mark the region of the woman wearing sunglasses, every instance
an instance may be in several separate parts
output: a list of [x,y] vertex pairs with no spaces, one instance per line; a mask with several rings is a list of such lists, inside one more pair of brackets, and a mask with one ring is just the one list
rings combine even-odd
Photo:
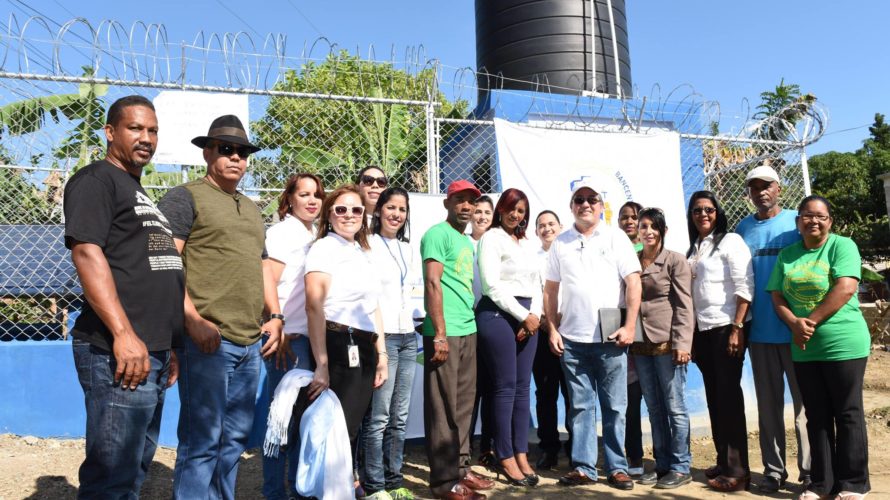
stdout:
[[702,373],[710,418],[712,438],[717,452],[717,464],[705,470],[710,488],[720,491],[735,491],[748,488],[750,483],[746,423],[741,378],[746,346],[745,334],[750,320],[749,307],[754,288],[752,260],[749,248],[738,234],[727,232],[727,216],[711,191],[697,191],[691,196],[688,207],[687,218],[690,246],[687,255],[693,278],[693,299],[696,315],[696,328],[693,344],[694,361]]
[[308,396],[311,401],[329,386],[336,394],[342,406],[350,440],[354,448],[361,421],[370,403],[373,391],[387,380],[388,372],[387,355],[380,312],[378,307],[381,291],[381,279],[371,254],[363,203],[359,189],[353,185],[344,185],[328,195],[322,204],[316,241],[307,254],[305,269],[306,309],[310,341],[316,366],[313,380],[308,387]]
[[641,267],[642,300],[640,310],[645,342],[632,344],[631,350],[643,395],[647,406],[652,430],[653,452],[656,462],[655,471],[642,475],[641,484],[655,484],[655,488],[666,489],[676,488],[691,482],[690,425],[685,399],[686,376],[693,338],[693,313],[690,269],[683,255],[666,249],[663,244],[667,229],[664,213],[659,208],[646,208],[639,212],[638,233],[643,246],[638,254]]
[[536,486],[539,478],[528,462],[528,435],[530,416],[529,388],[533,361],[538,342],[530,338],[537,333],[542,312],[542,294],[540,276],[540,261],[537,255],[537,246],[524,236],[530,219],[528,197],[520,190],[511,188],[503,192],[496,206],[491,229],[483,235],[477,251],[483,296],[476,308],[479,350],[490,385],[489,402],[493,419],[494,449],[498,462],[494,467],[510,484],[518,486]]
[[798,208],[797,227],[803,239],[781,250],[767,286],[777,314],[792,330],[791,354],[807,417],[807,427],[812,457],[811,484],[798,498],[802,500],[833,498],[840,500],[860,500],[870,491],[867,433],[863,404],[864,376],[871,343],[869,331],[860,309],[857,294],[861,271],[861,258],[856,244],[849,238],[833,234],[831,206],[825,198],[813,195],[803,199]]
[[373,394],[370,412],[364,423],[361,437],[364,454],[364,488],[370,499],[382,491],[399,500],[414,498],[410,491],[403,487],[402,465],[407,420],[416,368],[417,339],[414,327],[411,293],[415,284],[413,248],[409,245],[409,195],[403,188],[389,187],[380,194],[373,216],[371,251],[380,274],[382,289],[380,304],[387,357],[389,379]]
[[368,227],[372,225],[372,218],[378,201],[381,194],[388,185],[388,179],[383,171],[378,166],[370,165],[361,169],[356,177],[356,184],[359,188],[365,209]]
[[[279,199],[278,214],[280,222],[267,229],[265,243],[269,258],[263,261],[264,272],[277,284],[278,297],[284,321],[283,338],[275,357],[264,361],[267,375],[267,387],[270,401],[275,390],[286,372],[292,368],[311,369],[312,358],[305,309],[304,265],[307,251],[315,237],[314,221],[318,218],[324,198],[323,182],[315,174],[299,173],[289,178]],[[276,457],[263,456],[263,496],[268,499],[288,498],[285,475],[293,482],[296,475],[300,447],[293,442],[286,453],[281,453]],[[290,496],[295,496],[297,492],[291,484]]]

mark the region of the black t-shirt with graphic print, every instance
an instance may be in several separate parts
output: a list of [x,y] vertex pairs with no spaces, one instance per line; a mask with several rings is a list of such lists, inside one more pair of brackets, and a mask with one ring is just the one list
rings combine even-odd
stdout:
[[[75,242],[91,243],[101,247],[108,262],[121,304],[136,333],[150,351],[163,351],[179,344],[184,330],[183,302],[184,298],[184,276],[181,259],[175,247],[169,223],[145,192],[138,178],[106,161],[102,160],[86,166],[71,177],[65,188],[64,199],[65,229],[65,246],[70,249]],[[106,350],[112,350],[113,337],[88,302],[84,299],[84,306],[73,327],[72,336]]]

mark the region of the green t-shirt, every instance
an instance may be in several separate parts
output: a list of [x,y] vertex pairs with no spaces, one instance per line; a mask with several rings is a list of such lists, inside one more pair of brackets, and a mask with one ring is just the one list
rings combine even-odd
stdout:
[[[447,336],[461,336],[476,333],[475,318],[473,310],[474,296],[472,291],[474,274],[473,267],[474,252],[472,243],[465,235],[458,232],[446,221],[432,227],[423,236],[421,242],[421,254],[423,261],[431,259],[443,264],[441,283],[443,298],[443,310]],[[427,336],[434,335],[433,325],[428,315],[423,324],[423,334]],[[426,273],[424,265],[424,279]]]
[[644,246],[642,242],[639,242],[634,244],[634,249],[636,252],[640,252],[643,248],[643,246]]
[[[860,280],[861,260],[856,244],[849,238],[831,234],[825,244],[818,248],[807,250],[801,241],[784,248],[780,253],[767,286],[768,291],[781,291],[796,317],[806,317],[819,305],[839,277],[851,277]],[[792,343],[792,360],[797,361],[839,361],[868,357],[870,350],[870,337],[867,325],[859,308],[858,298],[855,293],[837,312],[819,324],[804,351]]]

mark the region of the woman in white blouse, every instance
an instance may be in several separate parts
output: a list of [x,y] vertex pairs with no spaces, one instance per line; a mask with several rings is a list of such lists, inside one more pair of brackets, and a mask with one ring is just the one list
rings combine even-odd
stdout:
[[[267,229],[265,243],[269,258],[263,261],[263,270],[271,282],[276,282],[279,301],[284,323],[282,342],[274,358],[264,360],[267,376],[266,387],[270,401],[284,374],[292,368],[311,369],[311,353],[305,309],[304,267],[306,254],[314,238],[314,222],[319,215],[324,198],[324,188],[321,180],[315,174],[299,173],[289,178],[279,199],[278,212],[280,222]],[[293,484],[298,464],[299,446],[292,442],[286,453],[281,453],[276,457],[263,456],[263,495],[267,498],[286,498],[285,477],[290,478],[290,494],[295,497],[296,491]]]
[[388,368],[381,316],[378,308],[381,282],[376,265],[371,255],[363,203],[357,186],[345,185],[335,190],[327,196],[321,208],[317,238],[307,254],[305,268],[306,307],[309,335],[315,363],[314,377],[308,388],[308,396],[311,401],[329,386],[336,394],[342,406],[351,442],[354,447],[359,427],[371,400],[373,389],[381,386],[387,379]]
[[372,256],[377,264],[382,285],[382,293],[380,303],[387,356],[389,379],[373,394],[370,411],[362,430],[362,443],[364,454],[364,490],[370,496],[384,490],[394,498],[409,498],[411,492],[403,487],[402,465],[406,427],[414,378],[416,369],[417,341],[412,314],[411,293],[415,283],[413,249],[409,244],[409,194],[403,188],[391,187],[380,193],[373,215],[371,243]]
[[527,196],[520,190],[510,188],[502,194],[496,206],[492,227],[481,239],[477,252],[483,295],[476,309],[479,350],[491,387],[490,394],[494,428],[494,449],[498,462],[494,468],[512,484],[520,486],[535,486],[539,479],[527,460],[530,411],[529,390],[533,360],[538,342],[530,339],[538,331],[542,305],[542,294],[540,278],[540,260],[537,255],[537,246],[524,236],[529,220],[529,205]]
[[702,372],[711,423],[711,431],[717,454],[717,464],[705,470],[709,486],[719,491],[735,491],[747,488],[750,482],[744,398],[740,383],[746,345],[745,334],[750,316],[748,311],[753,291],[753,271],[750,250],[738,234],[727,232],[727,217],[711,191],[697,191],[691,196],[687,213],[690,246],[687,256],[693,276],[693,300],[696,318],[696,329],[693,342],[693,359]]

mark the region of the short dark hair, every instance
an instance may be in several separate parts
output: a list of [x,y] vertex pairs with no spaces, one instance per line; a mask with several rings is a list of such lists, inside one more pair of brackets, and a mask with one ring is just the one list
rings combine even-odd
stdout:
[[530,216],[530,203],[525,193],[519,189],[513,188],[509,188],[501,194],[495,207],[493,219],[491,227],[501,227],[502,215],[514,209],[520,201],[525,201],[526,205],[526,212],[523,218],[514,230],[514,235],[520,239],[525,237],[526,230]]
[[405,221],[401,228],[396,233],[396,239],[405,242],[409,242],[410,232],[410,208],[409,195],[407,191],[400,187],[389,187],[382,192],[379,197],[376,204],[373,216],[372,229],[373,234],[380,234],[382,226],[380,218],[380,213],[384,205],[394,196],[398,195],[405,197],[406,209],[406,214]]
[[535,220],[537,225],[541,217],[547,214],[551,215],[556,219],[557,223],[561,224],[561,222],[558,216],[554,211],[547,209],[542,211],[537,215],[537,216]]
[[154,112],[155,108],[151,101],[145,97],[140,95],[130,95],[117,99],[109,108],[107,114],[107,119],[106,124],[115,126],[120,119],[124,109],[133,106],[140,106],[149,108]]
[[825,198],[821,196],[817,195],[810,195],[801,200],[798,206],[798,215],[807,204],[814,201],[818,201],[823,203],[826,207],[829,217],[833,217],[832,206],[830,202]]
[[712,203],[716,210],[715,230],[713,230],[714,240],[714,245],[711,253],[714,253],[728,230],[728,220],[725,212],[719,203],[714,193],[706,190],[694,192],[691,196],[688,204],[687,213],[687,226],[690,243],[690,247],[687,253],[687,257],[691,256],[695,248],[695,243],[698,238],[698,231],[695,226],[692,212],[694,203],[700,199],[708,199]]

